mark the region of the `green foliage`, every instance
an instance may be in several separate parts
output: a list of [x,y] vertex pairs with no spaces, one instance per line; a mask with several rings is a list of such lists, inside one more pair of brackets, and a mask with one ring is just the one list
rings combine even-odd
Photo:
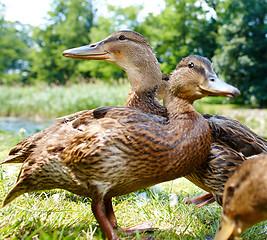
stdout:
[[166,0],[166,7],[159,15],[155,16],[151,13],[146,19],[146,20],[138,30],[146,36],[153,46],[157,54],[158,59],[162,64],[162,71],[168,73],[173,70],[182,57],[193,54],[197,54],[211,58],[216,47],[216,37],[217,25],[213,18],[208,17],[208,10],[210,9],[205,10],[201,1],[197,3],[193,0],[182,0],[178,1],[172,0]]
[[45,85],[22,87],[15,87],[0,86],[0,110],[1,108],[0,116],[15,116],[37,118],[52,118],[59,117],[79,111],[89,109],[91,109],[102,106],[124,106],[129,88],[129,84],[122,84],[120,85],[116,83],[110,84],[104,84],[100,82],[96,84],[73,84],[65,86],[58,86],[52,87]]
[[214,60],[216,64],[216,68],[223,76],[226,81],[235,85],[241,90],[242,95],[236,99],[237,101],[248,104],[258,104],[262,107],[267,107],[267,75],[266,77],[267,59],[266,48],[267,44],[266,31],[267,33],[266,20],[266,16],[267,6],[265,1],[259,0],[252,1],[242,0],[229,0],[221,2],[221,11],[219,20],[221,25],[218,36],[218,41],[221,47],[216,50]]
[[[45,29],[35,28],[33,38],[38,45],[37,49],[31,53],[34,64],[31,69],[31,75],[39,80],[51,83],[64,84],[68,81],[76,79],[79,74],[77,67],[79,60],[76,61],[62,57],[62,52],[67,49],[87,44],[90,42],[89,33],[93,23],[94,12],[91,0],[70,0],[66,1],[62,0],[54,0],[53,5],[53,11],[49,12],[48,24]],[[87,72],[83,77],[85,78],[91,75]]]
[[103,39],[113,32],[122,29],[131,29],[139,32],[147,38],[153,47],[161,64],[163,72],[170,73],[182,57],[192,54],[198,54],[214,60],[216,71],[220,73],[222,78],[240,88],[242,95],[236,99],[237,103],[250,104],[263,107],[267,105],[267,80],[265,72],[267,65],[266,42],[266,13],[267,7],[265,1],[231,0],[165,0],[166,7],[157,16],[151,13],[146,18],[142,17],[142,5],[131,5],[125,8],[108,5],[108,13],[105,17],[97,15],[97,11],[93,5],[93,0],[54,0],[46,25],[41,28],[37,27],[26,26],[19,23],[12,23],[4,20],[4,6],[0,5],[0,84],[27,83],[35,83],[36,79],[51,84],[64,84],[83,81],[87,81],[91,78],[100,78],[106,81],[125,77],[125,73],[117,67],[102,61],[90,61],[69,59],[62,57],[62,52],[67,49],[96,42]]
[[28,64],[29,59],[28,54],[30,42],[28,34],[29,34],[29,26],[20,24],[19,22],[10,22],[6,21],[1,17],[0,24],[0,84],[9,84],[12,82],[26,82],[26,78],[29,67]]

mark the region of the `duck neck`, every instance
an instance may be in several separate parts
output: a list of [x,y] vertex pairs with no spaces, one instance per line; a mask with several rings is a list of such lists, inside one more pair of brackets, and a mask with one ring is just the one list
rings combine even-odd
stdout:
[[[201,164],[206,161],[210,149],[211,141],[211,136],[210,129],[206,120],[192,107],[192,102],[187,99],[173,97],[167,94],[164,98],[164,105],[167,109],[168,113],[169,124],[166,125],[167,130],[164,131],[164,136],[167,144],[170,144],[172,151],[169,152],[167,162],[171,165],[167,165],[165,169],[167,169],[166,180],[168,180],[187,175],[188,174]],[[175,160],[180,159],[180,162]]]
[[161,83],[162,79],[162,75],[161,71],[160,66],[156,59],[153,61],[146,61],[143,65],[138,68],[130,68],[126,70],[127,75],[130,82],[131,88],[126,101],[126,107],[132,107],[140,109],[148,113],[164,116],[167,117],[167,112],[165,108],[159,102],[157,98],[157,91]]
[[185,114],[196,115],[194,114],[199,115],[195,110],[193,107],[193,102],[187,99],[186,99],[175,97],[167,93],[165,96],[163,101],[166,108],[168,112],[168,115],[169,119],[173,120],[174,119],[184,117]]
[[167,111],[165,107],[161,104],[156,96],[157,86],[156,86],[152,89],[148,89],[145,91],[141,92],[137,92],[132,89],[131,88],[126,101],[126,107],[132,107],[137,108],[145,112],[165,117],[167,117]]

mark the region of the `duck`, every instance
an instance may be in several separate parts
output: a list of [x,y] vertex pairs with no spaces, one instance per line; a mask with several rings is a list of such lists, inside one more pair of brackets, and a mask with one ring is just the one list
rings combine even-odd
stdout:
[[243,164],[238,167],[231,177],[227,180],[223,195],[223,211],[219,228],[215,236],[214,240],[228,240],[231,236],[238,237],[248,228],[267,219],[267,153],[263,153],[256,156],[254,156],[246,160]]
[[55,128],[53,133],[48,131],[44,138],[34,146],[30,155],[24,160],[16,183],[4,199],[3,206],[5,206],[17,197],[24,193],[57,188],[63,189],[82,196],[91,198],[92,211],[104,235],[109,239],[119,239],[115,229],[117,229],[115,214],[112,207],[112,198],[142,189],[162,182],[169,181],[187,175],[207,158],[210,149],[211,139],[211,132],[206,120],[199,113],[195,111],[192,104],[196,100],[209,95],[225,95],[225,86],[213,71],[209,59],[193,55],[182,59],[172,74],[164,98],[164,103],[168,113],[168,124],[163,124],[157,121],[152,115],[135,108],[113,107],[117,114],[110,114],[105,107],[95,109],[88,111],[74,120],[71,124],[67,124],[65,128]]
[[[252,149],[250,154],[255,154],[254,148],[259,148],[263,146],[265,140],[258,136],[245,126],[238,122],[237,121],[220,116],[215,116],[207,114],[202,115],[207,119],[212,131],[213,140],[211,150],[208,161],[210,165],[208,169],[217,170],[218,166],[222,166],[221,162],[224,158],[226,154],[231,155],[231,161],[225,161],[225,167],[227,167],[229,173],[225,176],[217,175],[214,181],[214,174],[206,173],[207,165],[205,163],[193,173],[189,174],[186,178],[209,193],[204,195],[203,197],[194,197],[185,199],[185,203],[195,203],[199,207],[216,201],[221,205],[224,185],[221,180],[227,178],[245,158],[237,152],[240,149],[232,149],[232,146],[226,146],[225,142],[231,142],[231,138],[234,138],[232,133],[230,132],[233,128],[233,122],[235,126],[239,126],[240,130],[244,132],[243,137],[237,145],[240,146],[249,139],[248,134],[251,133],[251,139],[257,139],[257,144],[253,144],[257,147],[250,147],[253,145],[252,140],[249,148]],[[103,53],[109,52],[111,50],[104,43],[110,41],[108,36],[107,40],[106,40],[90,45],[67,50],[63,54],[65,57],[87,59],[104,60],[108,62],[114,63],[114,60],[101,57]],[[166,111],[164,111],[159,102],[154,100],[155,104],[144,104],[151,101],[146,97],[149,95],[148,91],[144,94],[145,98],[140,97],[137,92],[131,90],[126,101],[126,106],[133,106],[146,112],[158,114],[160,112],[160,116],[167,118]],[[167,87],[170,76],[169,74],[162,73],[161,84],[157,85],[157,99],[163,99],[164,94]],[[241,93],[236,89],[231,91],[231,94],[226,92],[225,96],[234,97]],[[123,63],[115,63],[115,64],[128,72],[127,67],[122,67]],[[92,51],[98,57],[96,58],[92,58]],[[247,143],[242,150],[248,149]],[[226,129],[224,136],[220,133]],[[225,122],[221,126],[219,125],[222,120]],[[224,128],[229,121],[228,129]],[[157,111],[153,111],[153,107],[157,109]],[[125,57],[123,61],[127,62]],[[156,94],[154,90],[152,94]],[[223,172],[227,172],[224,168]],[[147,78],[143,77],[144,81]],[[145,72],[142,68],[143,74]]]
[[[202,115],[207,121],[211,129],[212,137],[211,149],[207,161],[195,169],[195,170],[185,177],[187,179],[208,193],[203,194],[205,195],[186,198],[183,202],[188,203],[192,203],[196,205],[196,207],[202,207],[216,201],[220,205],[222,206],[223,192],[227,180],[243,162],[250,158],[250,157],[259,155],[263,153],[267,153],[267,141],[262,137],[258,135],[249,128],[238,121],[233,119],[218,115],[202,114]],[[160,86],[160,92],[157,97],[164,97],[164,90],[168,84],[168,74],[164,74],[162,78],[163,82]]]
[[[202,196],[193,197],[185,199],[184,202],[189,203],[194,203],[199,208],[215,201],[221,206],[224,187],[227,179],[231,176],[238,166],[242,164],[249,157],[260,154],[267,151],[267,141],[263,138],[259,136],[250,129],[236,120],[227,118],[223,116],[218,115],[202,114],[209,124],[212,134],[212,141],[211,148],[208,159],[194,171],[185,177],[199,187],[208,192]],[[135,107],[149,113],[156,114],[162,117],[160,121],[167,122],[167,113],[164,108],[155,98],[156,93],[158,99],[164,99],[165,90],[168,86],[169,74],[162,73],[161,78],[161,83],[157,85],[153,92],[153,96],[147,98],[150,94],[146,90],[145,98],[141,97],[139,92],[131,89],[126,102],[126,106]],[[110,52],[110,48],[105,44],[110,40],[109,36],[106,40],[88,46],[80,47],[68,50],[63,53],[64,56],[74,58],[89,59],[104,60],[115,64],[125,70],[129,78],[130,75],[127,63],[133,56],[124,57],[119,64],[113,59],[106,59],[100,56],[106,52]],[[240,93],[237,88],[230,91],[229,84],[224,95],[230,97],[237,97]],[[145,89],[151,89],[150,85],[152,81],[146,81],[147,76],[141,77],[147,84]],[[145,73],[148,69],[143,69],[139,67],[139,72]],[[92,50],[97,57],[93,58],[91,54]],[[156,62],[155,57],[152,62]],[[137,84],[132,81],[132,85]],[[150,104],[153,98],[153,104]]]
[[[73,58],[103,60],[115,64],[126,71],[131,87],[126,103],[126,107],[131,107],[140,109],[147,113],[154,114],[153,117],[156,121],[163,123],[167,123],[168,121],[166,108],[159,103],[158,98],[162,99],[170,77],[170,75],[161,73],[159,64],[152,48],[146,39],[140,34],[136,32],[128,30],[122,30],[112,34],[102,41],[78,48],[71,49],[64,51],[63,56]],[[7,163],[23,163],[31,153],[35,146],[42,142],[49,134],[55,133],[62,128],[67,128],[66,125],[70,125],[78,118],[87,112],[86,110],[60,118],[58,124],[44,130],[25,139],[11,149],[8,157],[1,162],[2,164]],[[214,120],[207,121],[211,125],[213,139],[216,143],[218,126],[214,124]],[[233,88],[229,85],[225,85],[229,97],[237,96],[239,93],[237,89]],[[117,114],[115,108],[105,108],[101,111],[103,115],[108,113],[109,116]],[[210,159],[217,159],[218,153],[210,153]],[[204,183],[200,187],[207,191],[211,191],[210,188],[206,188]],[[210,192],[208,195],[212,202],[214,199]],[[199,186],[198,182],[202,182],[202,178],[200,181],[192,181]],[[205,117],[208,115],[202,115],[207,119],[213,119]],[[221,181],[219,181],[219,188],[221,185]],[[87,114],[88,119],[91,114]],[[208,204],[205,199],[205,204]],[[218,149],[213,147],[212,149]],[[220,192],[222,192],[220,187]]]

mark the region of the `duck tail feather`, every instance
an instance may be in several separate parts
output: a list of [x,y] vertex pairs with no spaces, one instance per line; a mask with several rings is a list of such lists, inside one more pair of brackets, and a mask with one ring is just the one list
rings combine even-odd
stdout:
[[0,162],[1,166],[2,164],[17,163],[23,163],[25,159],[25,157],[23,157],[20,155],[13,155],[9,156],[4,159]]
[[3,201],[2,206],[2,207],[6,207],[5,206],[16,198],[23,194],[24,193],[29,192],[25,189],[27,188],[23,185],[23,181],[18,181],[20,182],[17,182],[15,186],[11,189]]

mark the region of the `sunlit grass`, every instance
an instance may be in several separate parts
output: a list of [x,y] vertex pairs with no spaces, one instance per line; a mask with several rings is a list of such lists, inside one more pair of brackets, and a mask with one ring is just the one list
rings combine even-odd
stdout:
[[[117,84],[119,83],[107,84],[99,81],[96,83],[76,84],[65,86],[53,86],[55,87],[44,86],[12,87],[0,86],[0,117],[12,116],[28,118],[40,120],[41,119],[53,119],[79,111],[87,109],[91,109],[102,106],[124,106],[128,92],[130,88],[129,83]],[[267,137],[267,109],[258,110],[245,106],[231,104],[229,99],[222,97],[207,97],[197,101],[196,101],[194,105],[197,111],[202,113],[219,114],[235,119],[246,125],[262,136]]]
[[0,86],[0,110],[1,108],[0,116],[14,116],[34,118],[47,118],[58,117],[82,110],[95,108],[101,106],[124,106],[127,95],[129,91],[129,84],[105,84],[101,81],[96,84],[75,84],[67,86],[54,86],[56,87],[42,86],[12,87]]
[[[130,86],[125,79],[123,84],[114,83],[112,84],[106,84],[100,81],[93,83],[74,84],[65,86],[58,86],[50,87],[46,85],[39,85],[23,87],[16,87],[0,86],[0,117],[14,116],[40,120],[41,119],[53,119],[79,111],[87,109],[91,109],[102,106],[124,106]],[[230,100],[224,97],[207,97],[194,102],[195,109],[201,113],[218,114],[235,119],[249,127],[258,134],[267,138],[267,109],[256,109],[241,105],[230,104]]]

